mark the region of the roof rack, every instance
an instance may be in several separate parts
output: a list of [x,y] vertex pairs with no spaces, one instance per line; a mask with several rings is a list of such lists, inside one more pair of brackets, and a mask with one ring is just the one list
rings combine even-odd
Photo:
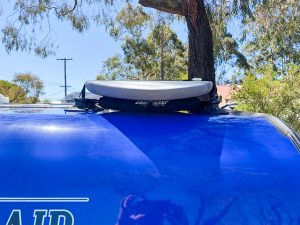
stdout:
[[102,111],[106,109],[123,111],[150,112],[172,112],[181,111],[198,112],[220,114],[227,114],[227,111],[218,108],[219,101],[211,98],[210,93],[201,96],[189,98],[172,100],[141,100],[123,99],[111,97],[102,96],[98,99],[94,99],[86,98],[86,86],[84,85],[79,96],[79,98],[75,98],[75,107],[88,111],[90,110],[97,112]]

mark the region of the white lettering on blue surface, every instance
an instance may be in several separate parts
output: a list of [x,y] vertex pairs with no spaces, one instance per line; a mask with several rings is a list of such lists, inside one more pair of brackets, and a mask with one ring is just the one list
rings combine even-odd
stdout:
[[14,209],[11,213],[9,218],[6,224],[7,225],[22,225],[21,214],[21,210],[18,209]]
[[[74,225],[74,217],[72,213],[68,210],[64,209],[52,209],[48,210],[44,209],[36,209],[33,214],[34,220],[34,225],[45,225],[45,218],[48,217],[50,218],[49,223],[49,225]],[[22,213],[20,209],[13,209],[7,221],[6,225],[22,225]]]

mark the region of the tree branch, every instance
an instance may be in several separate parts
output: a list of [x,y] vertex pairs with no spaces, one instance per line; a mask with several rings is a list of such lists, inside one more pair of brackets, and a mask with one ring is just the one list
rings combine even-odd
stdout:
[[74,4],[72,8],[70,9],[65,10],[67,11],[60,11],[55,7],[56,14],[59,16],[65,16],[74,11],[76,8],[78,4],[78,0],[74,0]]
[[144,6],[146,7],[150,7],[161,11],[174,14],[183,15],[182,2],[181,0],[139,0],[139,3]]

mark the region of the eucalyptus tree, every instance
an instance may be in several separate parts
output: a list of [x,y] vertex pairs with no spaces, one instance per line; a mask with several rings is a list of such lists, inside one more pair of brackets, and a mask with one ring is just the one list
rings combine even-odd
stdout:
[[44,86],[43,82],[39,77],[29,73],[18,73],[20,74],[16,74],[13,80],[14,84],[15,84],[20,87],[24,90],[27,96],[27,102],[30,103],[35,103],[39,101],[39,97],[43,94],[44,94],[43,89],[44,91]]
[[20,74],[16,74],[12,82],[7,81],[3,80],[0,80],[0,94],[4,95],[8,97],[11,103],[35,103],[39,101],[39,97],[43,94],[44,87],[43,82],[41,79],[36,76],[29,73],[18,73]]
[[10,98],[9,99],[10,103],[27,103],[27,94],[25,90],[21,87],[11,82],[3,80],[0,80],[0,94]]
[[111,57],[104,61],[104,66],[100,78],[111,79],[125,79],[162,80],[170,80],[187,79],[187,48],[172,30],[170,26],[174,18],[169,16],[163,15],[158,12],[154,13],[145,12],[143,7],[130,4],[126,4],[120,11],[115,18],[107,27],[110,34],[113,38],[122,42],[122,46],[123,54]]
[[271,114],[283,120],[292,126],[296,131],[300,133],[300,103],[299,99],[300,91],[300,66],[291,64],[287,66],[286,75],[278,77],[278,72],[271,63],[259,69],[252,69],[247,71],[247,75],[243,81],[243,85],[233,94],[233,99],[238,102],[238,110],[252,112],[258,112]]
[[272,65],[279,75],[284,75],[286,74],[290,64],[300,64],[300,2],[292,0],[285,1],[281,0],[270,0],[256,7],[252,17],[247,18],[245,21],[245,32],[246,36],[245,47],[245,53],[249,59],[249,63],[254,67],[263,67],[266,65]]
[[[236,42],[228,31],[228,22],[234,17],[238,20],[244,22],[245,18],[252,16],[257,4],[264,4],[269,1],[259,0],[165,0],[138,0],[144,6],[154,8],[161,11],[179,15],[186,19],[189,35],[188,72],[189,79],[199,77],[205,80],[209,80],[215,83],[215,74],[213,44],[214,37],[226,37],[226,48],[219,45],[219,50],[226,55],[231,52],[238,58],[239,62],[243,62],[244,58],[237,52],[238,47]],[[45,57],[52,51],[48,48],[51,42],[51,18],[55,17],[59,20],[65,20],[70,22],[74,29],[81,32],[88,28],[90,23],[94,21],[98,23],[105,23],[108,16],[112,16],[113,12],[118,10],[117,6],[129,1],[115,0],[66,0],[62,1],[54,0],[16,0],[14,6],[13,11],[8,18],[8,22],[2,30],[3,34],[2,40],[7,50],[7,51],[18,50],[33,50],[38,54]],[[41,28],[46,26],[49,32],[39,41],[36,40],[35,33]],[[219,33],[213,33],[212,28],[217,28]],[[216,95],[216,84],[211,94]],[[215,43],[220,44],[216,40]]]

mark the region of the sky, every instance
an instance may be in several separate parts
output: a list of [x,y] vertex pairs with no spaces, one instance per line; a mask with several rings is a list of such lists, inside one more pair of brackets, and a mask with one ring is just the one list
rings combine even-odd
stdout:
[[[60,87],[64,84],[64,68],[63,61],[58,61],[57,58],[72,58],[73,60],[67,62],[67,85],[72,86],[68,89],[68,93],[81,90],[86,80],[95,80],[97,75],[101,70],[103,61],[109,57],[121,52],[121,43],[116,41],[107,34],[104,27],[93,25],[86,31],[82,33],[76,32],[68,22],[58,22],[54,19],[51,23],[55,34],[55,40],[54,44],[60,47],[55,51],[55,55],[51,55],[45,59],[36,56],[34,52],[29,53],[25,52],[13,52],[7,53],[2,43],[0,43],[0,79],[11,81],[16,73],[24,73],[29,72],[40,77],[44,81],[45,89],[45,95],[41,96],[41,99],[58,100],[64,98],[64,88]],[[176,24],[172,27],[178,34],[180,38],[186,41],[187,37],[187,31],[184,24]],[[2,29],[6,16],[2,15],[0,18],[0,28]],[[9,8],[5,0],[1,4],[4,11]]]
[[103,60],[120,50],[120,44],[115,42],[102,28],[93,27],[83,34],[80,34],[72,29],[70,25],[66,24],[60,24],[55,26],[55,30],[57,34],[57,38],[56,42],[59,46],[55,55],[51,55],[45,59],[35,55],[34,52],[29,53],[21,52],[13,52],[7,54],[2,44],[0,48],[0,78],[6,80],[12,80],[15,74],[18,73],[29,72],[40,77],[44,81],[46,94],[41,98],[54,99],[58,99],[64,97],[64,88],[58,86],[64,85],[64,68],[63,61],[58,61],[57,58],[72,58],[73,60],[67,62],[67,84],[72,86],[68,91],[68,93],[81,90],[83,85],[86,80],[93,80],[100,71]]

